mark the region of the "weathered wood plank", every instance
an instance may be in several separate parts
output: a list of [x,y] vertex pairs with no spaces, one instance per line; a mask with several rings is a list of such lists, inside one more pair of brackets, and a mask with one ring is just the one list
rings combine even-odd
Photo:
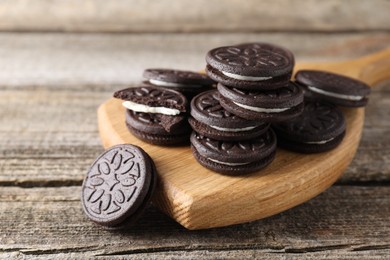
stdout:
[[79,199],[80,187],[35,188],[29,189],[14,187],[3,187],[0,191],[0,219],[2,226],[0,233],[0,251],[2,255],[25,256],[34,256],[39,255],[48,257],[55,256],[70,257],[98,255],[112,257],[116,255],[122,257],[128,256],[139,257],[157,256],[174,257],[181,253],[188,258],[192,256],[227,256],[225,257],[260,255],[284,257],[304,253],[304,256],[333,257],[383,256],[390,248],[390,225],[388,218],[390,211],[390,187],[366,187],[342,186],[331,188],[316,198],[302,205],[264,220],[223,228],[188,232],[183,228],[153,207],[148,208],[145,215],[135,227],[125,232],[111,232],[102,230],[86,219],[82,212]]
[[[115,34],[28,34],[2,33],[0,37],[0,88],[13,87],[27,87],[32,88],[38,86],[66,87],[73,86],[74,90],[93,89],[116,85],[135,84],[139,82],[144,69],[150,67],[163,67],[196,70],[204,69],[205,65],[205,54],[212,48],[219,46],[245,42],[262,41],[276,43],[291,49],[296,56],[296,61],[313,60],[331,60],[355,58],[389,47],[390,33],[352,33],[344,34],[336,33],[330,34],[316,33],[312,34],[304,33],[237,33],[195,34]],[[80,85],[86,86],[80,89]]]
[[[103,249],[102,251],[66,253],[53,253],[60,251],[35,251],[33,255],[32,251],[28,256],[37,259],[86,259],[96,256],[100,259],[179,259],[189,260],[198,259],[230,259],[234,260],[239,259],[262,259],[266,260],[277,259],[289,259],[293,260],[310,259],[355,259],[359,260],[364,259],[387,259],[390,253],[390,249],[384,249],[373,247],[367,250],[348,251],[345,246],[331,248],[325,248],[318,252],[304,252],[300,253],[296,252],[270,252],[266,249],[256,249],[250,248],[236,249],[208,250],[180,250],[169,248],[164,249],[168,251],[158,252],[146,252],[130,253],[124,253],[105,256]],[[5,253],[0,253],[0,258],[5,259],[13,259],[26,257],[26,255],[20,252],[9,252]]]
[[131,0],[120,1],[116,0],[107,1],[95,0],[84,1],[72,0],[61,0],[57,1],[43,0],[37,0],[33,2],[26,0],[9,0],[0,2],[0,30],[7,31],[52,31],[105,32],[191,32],[238,31],[242,32],[261,31],[345,31],[368,30],[390,30],[390,18],[388,14],[390,7],[389,1],[383,0],[366,1],[362,0],[346,0],[342,1],[334,0],[324,1],[300,0],[296,1],[288,0],[259,1],[249,0],[244,2],[233,0],[229,0],[221,2],[217,0],[206,0],[194,1],[188,0],[172,1],[166,0],[155,2]]

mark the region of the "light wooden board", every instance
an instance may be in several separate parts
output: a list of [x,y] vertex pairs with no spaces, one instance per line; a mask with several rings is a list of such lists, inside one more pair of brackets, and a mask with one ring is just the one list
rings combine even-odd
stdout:
[[[116,99],[110,99],[100,106],[98,113],[100,135],[104,146],[107,148],[116,144],[127,143],[138,145],[145,149],[154,160],[160,177],[160,181],[154,200],[157,206],[186,228],[191,229],[199,229],[231,225],[251,221],[269,216],[280,212],[304,202],[322,192],[337,180],[352,160],[360,140],[364,119],[364,109],[344,109],[347,125],[346,135],[342,143],[335,149],[325,153],[310,155],[303,155],[282,150],[278,151],[275,161],[265,169],[256,173],[239,177],[223,176],[204,168],[196,162],[189,147],[161,147],[145,143],[130,134],[125,124],[124,115],[125,110],[121,105],[121,101]],[[373,84],[390,76],[388,70],[390,66],[390,49],[353,61],[324,64],[297,64],[297,69],[305,68],[322,69],[334,71],[358,78]]]

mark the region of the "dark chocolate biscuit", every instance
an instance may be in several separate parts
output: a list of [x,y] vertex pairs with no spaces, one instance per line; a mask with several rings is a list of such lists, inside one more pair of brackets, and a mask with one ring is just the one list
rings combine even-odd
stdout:
[[190,129],[185,112],[187,111],[188,103],[184,95],[176,91],[159,87],[151,86],[144,86],[137,88],[130,88],[118,91],[113,96],[125,100],[122,105],[127,108],[126,117],[126,124],[129,130],[133,135],[142,140],[149,143],[159,145],[174,145],[188,143]]
[[278,145],[280,146],[297,152],[308,153],[324,152],[334,148],[341,142],[345,134],[346,126],[345,120],[342,112],[336,107],[334,105],[318,101],[309,101],[305,103],[304,112],[299,116],[293,119],[275,124],[272,125],[278,137]]
[[200,135],[195,132],[192,133],[191,138],[191,146],[195,159],[203,166],[213,171],[224,174],[235,175],[244,174],[257,171],[267,166],[274,159],[276,147],[276,138],[274,133],[270,128],[267,132],[260,136],[246,141],[219,141]]
[[[158,107],[162,107],[170,109],[175,109],[181,112],[186,112],[188,107],[188,102],[186,98],[179,92],[172,90],[164,88],[149,85],[147,86],[142,86],[135,88],[129,88],[121,90],[115,92],[113,96],[120,99],[138,104],[147,106],[153,108]],[[133,109],[134,111],[139,112],[147,112],[145,111],[138,111]]]
[[368,85],[358,80],[345,76],[333,73],[323,71],[307,70],[301,70],[296,75],[296,81],[304,87],[306,92],[310,93],[310,96],[319,98],[325,101],[338,105],[348,107],[361,107],[367,104],[369,95],[371,90]]
[[263,120],[269,122],[283,121],[298,116],[303,110],[303,101],[304,97],[301,88],[290,81],[289,85],[275,90],[265,91],[255,91],[233,88],[225,86],[219,83],[217,87],[220,94],[220,104],[228,111],[236,115],[249,120]]
[[263,90],[269,90],[278,88],[287,84],[290,79],[294,65],[294,56],[290,51],[281,47],[275,45],[264,43],[249,43],[232,46],[221,47],[213,49],[207,53],[206,58],[207,65],[206,71],[210,78],[227,86],[246,89]]
[[126,110],[126,125],[129,130],[133,135],[142,140],[149,143],[157,145],[172,145],[185,144],[189,142],[189,136],[191,132],[191,129],[187,121],[187,117],[179,115],[177,116],[170,116],[166,115],[158,114],[135,112],[130,110]]
[[194,87],[201,85],[202,86],[209,86],[214,84],[214,81],[209,78],[206,74],[202,74],[190,71],[177,70],[169,69],[146,69],[143,74],[143,77],[149,80],[153,80],[150,82],[158,81],[163,83],[159,86],[164,86],[164,83],[176,83],[185,85],[189,87],[193,86]]
[[81,199],[84,212],[92,221],[103,226],[114,229],[134,221],[134,216],[139,217],[140,213],[149,202],[155,187],[156,179],[156,174],[154,165],[150,157],[140,147],[124,144],[112,147],[99,156],[90,168],[84,181],[82,187],[82,194]]
[[184,94],[189,101],[196,95],[205,91],[210,90],[215,82],[209,78],[206,74],[202,74],[190,71],[177,70],[169,69],[146,69],[142,75],[149,81],[145,82],[145,83],[163,87],[178,91]]
[[191,112],[192,118],[188,119],[192,129],[202,135],[213,139],[230,141],[237,140],[244,140],[251,139],[260,135],[267,131],[269,124],[261,121],[252,121],[241,118],[225,110],[219,103],[219,94],[217,90],[212,90],[200,94],[193,98],[191,102]]

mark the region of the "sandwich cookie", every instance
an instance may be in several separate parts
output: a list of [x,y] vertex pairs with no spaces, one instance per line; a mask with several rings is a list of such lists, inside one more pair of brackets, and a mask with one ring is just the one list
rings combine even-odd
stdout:
[[337,105],[347,107],[362,107],[367,104],[369,95],[371,90],[368,85],[358,80],[338,74],[323,71],[307,70],[300,70],[295,77],[297,82],[302,85],[312,98],[318,98]]
[[157,86],[168,88],[178,91],[184,94],[187,98],[189,100],[196,95],[202,92],[209,90],[215,82],[208,77],[207,75],[189,71],[178,70],[168,69],[146,69],[143,74],[143,77],[148,80],[147,83]]
[[309,101],[305,103],[305,107],[303,113],[299,116],[290,120],[272,125],[278,137],[278,145],[289,150],[304,153],[317,153],[331,150],[341,143],[344,137],[346,129],[346,123],[342,111],[333,105],[328,103],[324,103],[319,101]]
[[302,89],[290,81],[287,86],[275,90],[265,91],[253,91],[227,87],[219,83],[217,87],[220,94],[220,104],[228,111],[240,117],[250,120],[262,120],[268,122],[272,122],[283,121],[298,116],[303,110],[303,103],[304,97]]
[[233,175],[237,175],[249,173],[257,171],[265,167],[271,163],[275,156],[276,144],[276,137],[273,131],[270,128],[267,132],[260,136],[247,141],[219,141],[201,135],[195,132],[192,133],[190,141],[193,154],[196,160],[203,166],[211,170],[222,174]]
[[123,144],[112,147],[100,155],[92,165],[88,171],[87,175],[83,181],[81,199],[83,209],[88,218],[94,222],[108,229],[118,229],[130,226],[141,216],[145,208],[149,203],[156,186],[157,178],[156,169],[152,160],[149,156],[142,148],[127,144]]
[[188,141],[191,130],[188,124],[186,112],[188,107],[188,103],[184,95],[176,91],[159,87],[151,86],[142,86],[138,88],[130,88],[118,91],[114,93],[114,97],[124,100],[123,105],[127,109],[126,114],[126,124],[129,130],[133,135],[142,140],[149,143],[159,145],[171,145],[184,143]]
[[275,45],[264,43],[249,43],[245,44],[215,48],[209,51],[206,56],[206,60],[207,64],[206,71],[210,78],[227,86],[244,89],[261,90],[267,90],[276,89],[286,85],[291,77],[293,68],[295,63],[293,54],[288,50]]
[[220,105],[219,100],[220,98],[217,90],[211,90],[200,94],[193,98],[191,102],[191,118],[189,118],[189,122],[193,130],[203,136],[218,140],[222,140],[231,141],[252,139],[263,134],[268,128],[270,124],[260,121],[252,121],[241,118],[227,111]]

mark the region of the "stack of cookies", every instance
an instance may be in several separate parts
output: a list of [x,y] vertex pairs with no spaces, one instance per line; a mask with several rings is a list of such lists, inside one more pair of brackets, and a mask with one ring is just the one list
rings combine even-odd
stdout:
[[298,117],[272,125],[278,137],[278,145],[286,149],[302,153],[315,153],[328,151],[336,147],[342,142],[346,129],[346,124],[343,113],[337,106],[346,107],[362,107],[367,104],[370,91],[370,87],[361,81],[337,74],[323,71],[307,70],[300,70],[295,76],[296,82],[304,89],[305,95],[305,105],[304,112]]
[[299,87],[290,81],[294,65],[294,57],[291,52],[278,46],[264,43],[250,43],[233,46],[221,47],[209,51],[206,57],[207,64],[206,71],[210,78],[218,82],[217,91],[211,91],[200,94],[191,101],[191,117],[189,121],[194,131],[191,136],[191,143],[194,156],[200,164],[214,171],[225,174],[241,174],[256,171],[268,165],[274,158],[276,147],[276,136],[269,126],[273,122],[279,122],[298,116],[303,110],[303,92]]
[[[343,114],[336,106],[357,107],[364,106],[367,102],[370,89],[367,85],[354,79],[332,73],[319,71],[301,71],[297,73],[295,82],[291,81],[295,61],[292,53],[286,49],[269,43],[248,43],[216,48],[208,52],[206,58],[207,66],[205,75],[194,72],[168,69],[146,69],[143,74],[145,81],[137,88],[130,88],[115,92],[114,97],[124,100],[123,104],[126,108],[126,125],[132,134],[146,142],[158,145],[171,145],[186,144],[190,139],[193,155],[201,165],[218,173],[236,175],[258,171],[271,163],[275,156],[276,145],[299,153],[315,153],[327,151],[334,148],[341,143],[345,135],[346,126]],[[216,80],[217,88],[213,87]]]

